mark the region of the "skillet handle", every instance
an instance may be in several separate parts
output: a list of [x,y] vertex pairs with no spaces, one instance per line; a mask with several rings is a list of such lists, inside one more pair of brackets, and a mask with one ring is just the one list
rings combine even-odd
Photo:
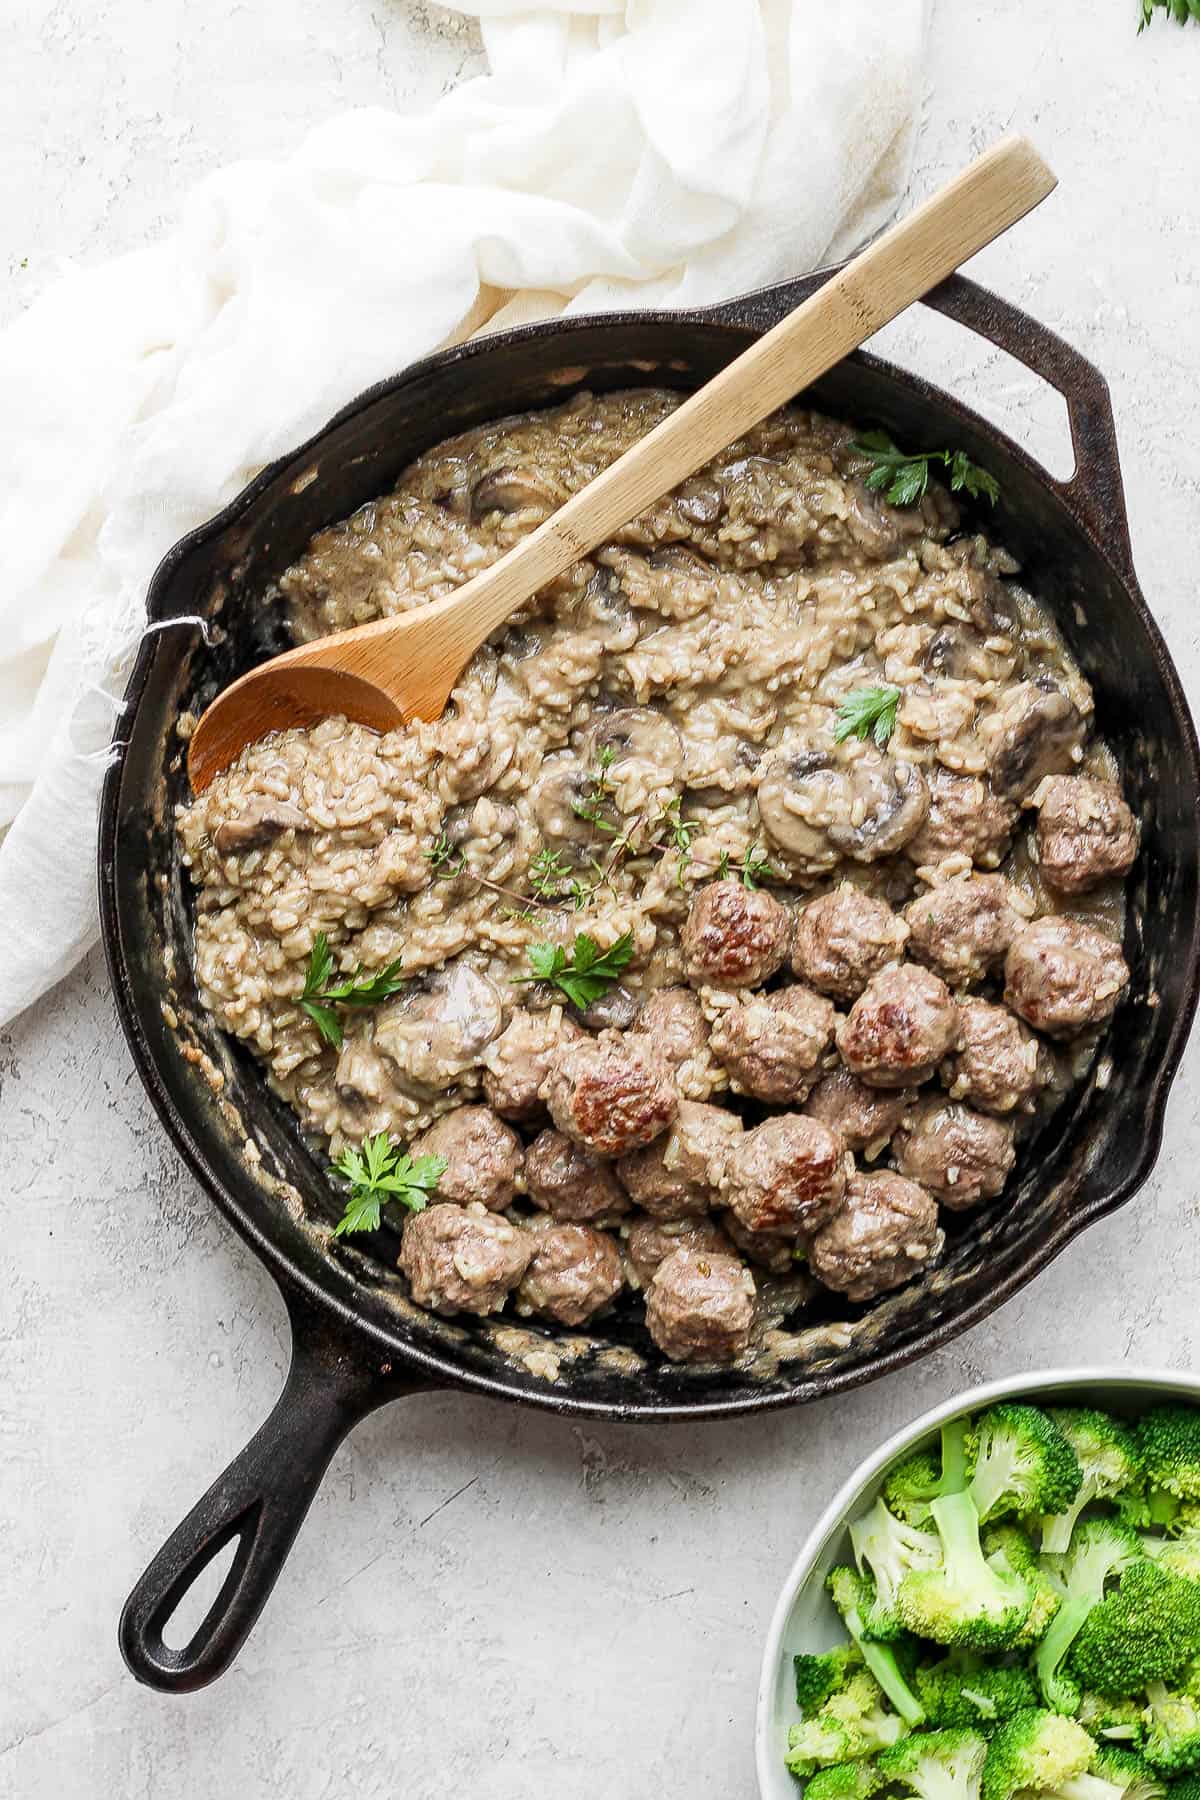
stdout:
[[[137,1680],[162,1692],[189,1692],[213,1681],[232,1664],[264,1607],[331,1458],[352,1427],[378,1406],[431,1384],[397,1380],[350,1351],[326,1318],[291,1293],[284,1292],[292,1330],[293,1356],[281,1395],[260,1429],[172,1534],[132,1590],[119,1620],[119,1645],[126,1664]],[[179,1603],[213,1559],[235,1538],[238,1546],[221,1590],[184,1648],[172,1649],[162,1635]]]
[[[1044,482],[1060,496],[1123,575],[1136,581],[1112,404],[1108,385],[1096,367],[1063,339],[1009,301],[956,273],[925,295],[922,302],[1014,357],[1056,390],[1065,401],[1076,462],[1075,473],[1064,483],[1043,473]],[[707,309],[707,315],[764,331],[805,300],[839,270],[835,265]]]

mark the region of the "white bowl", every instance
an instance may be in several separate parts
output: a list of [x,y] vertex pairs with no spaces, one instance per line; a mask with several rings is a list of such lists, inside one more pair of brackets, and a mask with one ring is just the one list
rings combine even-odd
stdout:
[[942,1422],[1001,1400],[1028,1398],[1044,1403],[1093,1405],[1120,1414],[1136,1413],[1167,1396],[1200,1401],[1200,1378],[1170,1370],[1135,1370],[1117,1364],[1109,1367],[1053,1370],[1000,1379],[971,1389],[926,1412],[892,1436],[851,1474],[814,1527],[787,1577],[774,1610],[763,1657],[756,1711],[756,1767],[761,1800],[797,1800],[801,1789],[784,1765],[788,1728],[800,1718],[794,1692],[793,1654],[827,1649],[845,1640],[845,1630],[825,1591],[825,1579],[832,1566],[851,1560],[847,1526],[871,1506],[892,1466],[924,1444],[934,1445]]

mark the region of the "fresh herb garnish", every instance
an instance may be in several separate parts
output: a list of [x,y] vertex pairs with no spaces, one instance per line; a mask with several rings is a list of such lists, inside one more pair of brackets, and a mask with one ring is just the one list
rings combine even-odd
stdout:
[[299,1002],[301,1009],[313,1020],[323,1040],[339,1050],[343,1044],[343,1033],[336,1007],[361,1007],[377,1005],[398,991],[406,979],[400,974],[401,962],[398,958],[379,971],[368,975],[360,964],[353,974],[339,981],[333,981],[333,958],[325,933],[318,933],[315,937]]
[[439,1155],[426,1155],[413,1158],[393,1145],[384,1131],[363,1140],[358,1148],[348,1147],[332,1166],[336,1172],[350,1182],[351,1192],[341,1219],[335,1228],[334,1235],[379,1229],[382,1204],[397,1200],[413,1212],[424,1210],[447,1166],[447,1158]]
[[851,736],[866,740],[870,735],[880,750],[886,749],[896,725],[896,717],[901,691],[897,686],[886,685],[860,687],[847,693],[839,705],[834,737],[835,743],[841,743]]
[[1152,21],[1156,10],[1164,11],[1177,23],[1182,25],[1192,21],[1200,22],[1200,0],[1141,0],[1142,17],[1139,26],[1139,35]]
[[655,824],[660,836],[664,833],[678,853],[676,878],[678,887],[683,888],[685,870],[692,859],[691,840],[699,828],[699,822],[694,820],[684,820],[681,815],[682,796],[676,795],[661,812]]
[[601,746],[595,758],[596,769],[582,800],[572,801],[572,810],[575,815],[592,825],[594,829],[615,836],[619,828],[603,816],[604,810],[613,799],[613,790],[607,775],[617,756],[613,746]]
[[451,879],[462,871],[466,861],[465,856],[461,851],[456,851],[445,832],[442,832],[430,850],[425,852],[425,859],[429,861],[435,879]]
[[940,463],[949,469],[949,484],[952,490],[964,490],[973,498],[985,497],[993,505],[999,497],[999,487],[994,477],[974,463],[961,451],[933,451],[909,454],[902,452],[886,432],[878,430],[865,433],[851,444],[851,450],[871,460],[873,466],[865,479],[867,488],[886,491],[885,497],[890,504],[900,507],[913,506],[926,494],[932,463]]
[[545,846],[529,862],[528,873],[529,883],[535,895],[544,899],[557,899],[561,897],[565,885],[569,882],[571,873],[570,868],[559,853]]
[[570,957],[561,945],[541,943],[530,946],[527,952],[531,975],[516,978],[521,982],[546,981],[555,984],[580,1011],[584,1010],[603,995],[631,960],[633,949],[632,932],[627,932],[605,951],[601,951],[593,939],[586,933],[577,933]]
[[743,884],[747,889],[754,889],[764,880],[774,879],[776,873],[762,851],[756,846],[750,849],[739,866]]

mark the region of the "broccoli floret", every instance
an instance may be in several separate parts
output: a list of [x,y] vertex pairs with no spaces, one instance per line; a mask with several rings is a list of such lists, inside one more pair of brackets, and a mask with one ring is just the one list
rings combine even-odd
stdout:
[[1145,1717],[1148,1728],[1144,1744],[1144,1754],[1148,1762],[1165,1777],[1200,1771],[1200,1701],[1188,1693],[1169,1690],[1163,1681],[1152,1681],[1147,1686]]
[[1019,1712],[1037,1707],[1039,1699],[1036,1687],[1028,1670],[1022,1666],[964,1667],[952,1659],[921,1667],[916,1671],[915,1685],[930,1725],[936,1728],[973,1727],[989,1730],[995,1723]]
[[1168,1405],[1144,1414],[1135,1427],[1135,1435],[1145,1473],[1150,1484],[1183,1501],[1200,1501],[1200,1410],[1186,1405]]
[[1055,1513],[1063,1511],[1076,1498],[1083,1479],[1079,1462],[1069,1442],[1048,1414],[1031,1406],[1004,1403],[991,1408],[980,1420],[976,1432],[977,1447],[970,1492],[982,1522],[1008,1514]]
[[874,1598],[872,1581],[852,1568],[843,1566],[832,1569],[827,1579],[827,1588],[865,1664],[907,1726],[914,1727],[924,1722],[923,1709],[900,1667],[895,1646],[870,1640],[866,1636],[866,1618]]
[[1169,1681],[1200,1649],[1200,1585],[1185,1580],[1142,1556],[1125,1570],[1116,1589],[1090,1611],[1071,1648],[1068,1670],[1082,1686],[1121,1696],[1133,1695],[1153,1680]]
[[1005,1523],[985,1533],[982,1540],[985,1555],[991,1567],[1014,1573],[1027,1583],[1032,1593],[1032,1607],[1028,1618],[1013,1646],[1024,1649],[1041,1639],[1061,1606],[1061,1591],[1040,1564],[1033,1542],[1019,1527]]
[[899,1589],[899,1610],[904,1623],[917,1634],[954,1647],[983,1650],[1005,1648],[1015,1641],[1030,1617],[1033,1598],[1028,1583],[1011,1571],[994,1567],[985,1559],[980,1541],[978,1513],[968,1492],[942,1496],[931,1503],[931,1515],[941,1543],[941,1560],[934,1569],[914,1571],[904,1578]]
[[1200,1800],[1200,1775],[1189,1774],[1171,1783],[1166,1790],[1170,1800]]
[[966,1484],[968,1469],[969,1421],[963,1417],[945,1422],[941,1429],[941,1458],[928,1451],[919,1451],[893,1471],[884,1485],[883,1497],[891,1512],[913,1526],[925,1526],[929,1523],[931,1502],[944,1494],[961,1490]]
[[1181,1527],[1177,1523],[1174,1536],[1166,1538],[1143,1538],[1143,1547],[1160,1565],[1190,1581],[1200,1581],[1200,1527],[1190,1521]]
[[1141,1480],[1141,1461],[1135,1437],[1127,1427],[1103,1412],[1086,1408],[1050,1409],[1049,1415],[1073,1449],[1082,1473],[1082,1482],[1073,1500],[1065,1509],[1047,1514],[1042,1519],[1042,1551],[1048,1554],[1063,1554],[1068,1550],[1074,1525],[1085,1506],[1098,1499],[1112,1500],[1130,1488],[1137,1488]]
[[1184,1509],[1184,1503],[1164,1489],[1148,1485],[1143,1481],[1115,1498],[1114,1502],[1119,1518],[1137,1530],[1157,1529],[1170,1530]]
[[853,1673],[847,1683],[813,1715],[790,1728],[786,1765],[793,1774],[805,1778],[818,1767],[874,1756],[878,1751],[896,1742],[906,1729],[902,1718],[885,1710],[883,1690],[866,1669]]
[[845,1686],[854,1668],[862,1665],[861,1654],[853,1643],[846,1643],[824,1653],[796,1654],[793,1659],[795,1674],[797,1704],[805,1714],[814,1713],[837,1691]]
[[999,1728],[989,1745],[982,1778],[982,1800],[1008,1800],[1018,1790],[1052,1791],[1087,1770],[1096,1749],[1088,1733],[1075,1721],[1054,1712],[1035,1709],[1016,1714]]
[[987,1740],[975,1730],[960,1728],[913,1734],[879,1756],[878,1765],[887,1782],[900,1784],[922,1800],[978,1800],[980,1780],[987,1751]]
[[805,1785],[806,1800],[870,1800],[884,1784],[884,1778],[873,1760],[861,1759],[818,1769]]
[[1077,1672],[1074,1680],[1065,1677],[1062,1665],[1094,1610],[1102,1603],[1108,1582],[1118,1577],[1143,1558],[1139,1540],[1132,1530],[1112,1519],[1096,1518],[1078,1523],[1062,1566],[1064,1593],[1062,1604],[1041,1640],[1035,1658],[1036,1673],[1046,1704],[1063,1713],[1075,1713],[1080,1699],[1076,1681],[1108,1691],[1106,1683],[1093,1683]]
[[934,1567],[941,1557],[938,1540],[934,1534],[922,1531],[894,1517],[881,1500],[877,1500],[870,1512],[850,1527],[850,1537],[858,1568],[862,1571],[865,1565],[873,1578],[874,1590],[871,1602],[864,1614],[867,1638],[893,1642],[904,1634],[904,1626],[898,1611],[898,1594],[901,1581],[911,1570]]
[[1101,1745],[1094,1758],[1089,1773],[1121,1790],[1124,1800],[1160,1800],[1166,1791],[1165,1784],[1144,1758],[1130,1751]]
[[[1121,1699],[1092,1692],[1081,1693],[1075,1712],[1080,1723],[1101,1743],[1132,1750],[1140,1746],[1146,1733],[1142,1707],[1138,1699]],[[1060,1670],[1058,1679],[1067,1679]]]

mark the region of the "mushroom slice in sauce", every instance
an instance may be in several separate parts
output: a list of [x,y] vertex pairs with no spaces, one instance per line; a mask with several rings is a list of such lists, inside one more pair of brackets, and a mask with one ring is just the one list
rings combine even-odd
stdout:
[[830,751],[808,750],[778,757],[769,764],[758,790],[759,817],[770,840],[800,870],[815,874],[834,866],[843,856],[859,862],[872,862],[897,852],[922,826],[929,811],[929,794],[920,771],[913,764],[870,747],[854,745]]
[[431,976],[423,987],[403,994],[379,1010],[374,1025],[374,1047],[393,1062],[402,1075],[418,1085],[436,1090],[446,1088],[477,1064],[484,1049],[499,1034],[504,1018],[500,994],[492,980],[460,961]]

